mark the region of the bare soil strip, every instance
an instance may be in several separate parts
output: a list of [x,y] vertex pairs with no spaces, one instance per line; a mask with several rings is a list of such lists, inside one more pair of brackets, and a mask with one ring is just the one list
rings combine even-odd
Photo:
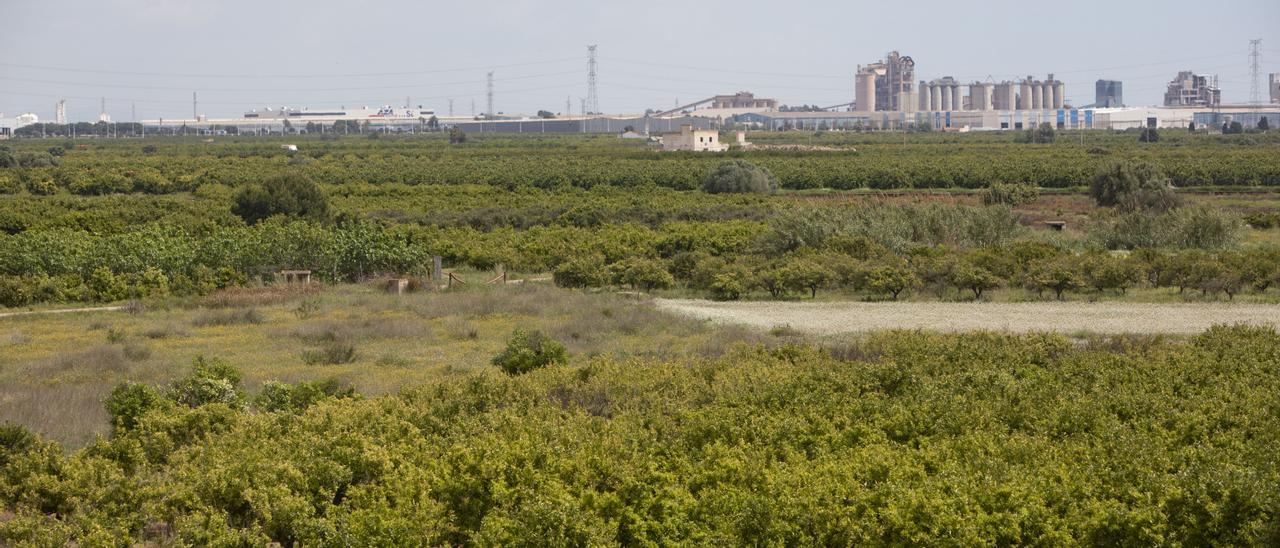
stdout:
[[101,307],[90,307],[63,309],[32,310],[13,312],[0,312],[0,318],[21,316],[47,314],[54,314],[84,312],[115,311],[123,310],[125,306],[105,306]]
[[1280,305],[1215,303],[1177,304],[1166,303],[1078,302],[994,303],[906,302],[719,302],[702,300],[658,298],[654,301],[660,309],[697,318],[767,328],[784,325],[814,334],[831,334],[896,329],[921,329],[939,331],[963,331],[978,330],[1020,332],[1036,331],[1112,333],[1188,334],[1199,333],[1216,324],[1245,323],[1280,327]]

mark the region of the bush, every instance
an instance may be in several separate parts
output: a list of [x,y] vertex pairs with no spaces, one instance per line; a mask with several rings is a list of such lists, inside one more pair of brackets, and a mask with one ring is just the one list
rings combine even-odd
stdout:
[[353,344],[341,341],[332,341],[327,343],[318,349],[304,351],[302,354],[302,360],[309,365],[337,365],[355,362],[356,350]]
[[1181,206],[1181,199],[1175,192],[1169,180],[1156,166],[1146,163],[1124,163],[1118,162],[1100,170],[1090,182],[1090,194],[1099,206],[1116,208],[1123,211],[1137,211],[1141,210],[1166,211]]
[[610,268],[614,274],[614,279],[616,283],[629,285],[633,289],[641,289],[647,292],[656,289],[666,289],[674,285],[674,279],[660,260],[637,257],[632,257],[613,264]]
[[1154,143],[1159,141],[1159,134],[1156,128],[1145,127],[1141,129],[1139,137],[1139,142],[1150,143]]
[[708,174],[704,180],[702,186],[703,191],[710,193],[752,193],[771,194],[777,191],[778,185],[777,180],[769,170],[743,160],[736,159],[722,163]]
[[530,331],[516,329],[503,352],[493,358],[491,363],[499,368],[508,375],[519,375],[548,366],[567,363],[567,353],[563,344],[548,337],[536,330]]
[[104,402],[105,407],[113,427],[118,430],[132,430],[141,417],[152,410],[166,407],[172,405],[171,401],[166,398],[153,388],[147,385],[131,382],[125,382],[116,386]]
[[254,405],[261,410],[271,412],[299,412],[323,400],[331,398],[349,398],[355,395],[354,389],[341,383],[334,378],[314,381],[304,382],[293,385],[276,381],[268,381],[264,383],[261,391],[254,400]]
[[168,392],[170,398],[178,403],[192,408],[214,403],[221,403],[236,407],[243,405],[244,397],[240,389],[241,373],[229,364],[216,358],[210,359],[200,356],[194,360],[191,374],[173,383]]
[[261,324],[264,320],[263,314],[254,308],[247,309],[215,310],[205,311],[191,320],[192,326],[199,327],[237,325],[248,324],[252,325]]
[[553,272],[553,281],[557,287],[574,288],[601,287],[609,283],[610,274],[604,263],[604,257],[599,254],[591,254],[573,258],[557,266]]
[[1015,184],[994,182],[983,193],[983,203],[987,205],[1002,205],[1016,206],[1031,203],[1039,198],[1039,189],[1032,185],[1026,184]]
[[329,212],[327,199],[316,183],[304,175],[296,174],[284,174],[268,180],[263,184],[247,186],[236,195],[232,212],[251,224],[276,215],[282,215],[320,220],[327,219]]
[[1095,224],[1088,229],[1090,240],[1099,247],[1106,249],[1172,248],[1216,250],[1231,247],[1239,243],[1244,227],[1242,221],[1232,213],[1208,206],[1198,206],[1158,214],[1140,211],[1118,215]]
[[1052,143],[1056,140],[1056,131],[1052,124],[1043,121],[1037,128],[1026,130],[1025,139],[1027,143],[1047,144]]

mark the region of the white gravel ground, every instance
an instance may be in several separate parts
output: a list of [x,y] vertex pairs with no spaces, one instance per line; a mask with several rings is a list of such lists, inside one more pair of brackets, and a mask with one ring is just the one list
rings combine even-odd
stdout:
[[894,329],[922,329],[940,331],[992,330],[1017,332],[1038,331],[1113,333],[1162,333],[1179,334],[1198,333],[1215,324],[1245,323],[1280,326],[1280,305],[1215,303],[1190,304],[1049,302],[1020,303],[878,302],[723,302],[683,299],[654,299],[659,308],[691,317],[768,328],[783,325],[811,333],[828,334]]

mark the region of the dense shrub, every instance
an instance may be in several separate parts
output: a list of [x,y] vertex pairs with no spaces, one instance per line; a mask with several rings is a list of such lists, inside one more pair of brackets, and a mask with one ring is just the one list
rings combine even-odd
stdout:
[[168,397],[177,403],[190,407],[197,407],[214,403],[220,403],[235,407],[243,405],[245,397],[240,388],[241,373],[222,359],[200,357],[194,359],[191,374],[173,383],[168,389]]
[[468,375],[444,380],[394,396],[370,399],[324,399],[288,415],[214,405],[146,413],[136,427],[69,454],[19,427],[0,426],[0,541],[14,545],[268,545],[394,545],[408,539],[423,545],[897,545],[948,543],[967,545],[1271,545],[1280,505],[1274,486],[1280,474],[1277,407],[1280,403],[1280,337],[1269,327],[1219,326],[1183,342],[1119,340],[1078,345],[1063,335],[875,333],[839,354],[805,346],[740,350],[720,359],[594,361],[522,376]]
[[104,403],[113,427],[118,430],[129,430],[134,428],[145,414],[154,410],[162,409],[171,403],[158,391],[147,385],[131,382],[125,382],[115,387]]
[[983,203],[987,205],[1003,205],[1016,206],[1035,202],[1039,196],[1039,190],[1033,186],[1024,184],[1012,184],[995,182],[991,184],[982,195]]
[[496,366],[509,375],[517,375],[522,374],[551,365],[563,364],[567,362],[567,354],[564,345],[544,335],[538,330],[528,331],[516,328],[503,351],[492,359],[492,364]]
[[322,401],[332,398],[351,398],[355,396],[355,389],[344,385],[336,379],[325,379],[314,381],[302,382],[294,385],[277,381],[267,381],[253,401],[256,408],[269,412],[300,412]]
[[576,288],[599,287],[606,285],[610,279],[610,273],[604,262],[604,256],[597,254],[589,254],[570,259],[557,266],[553,273],[553,281],[558,287]]
[[328,217],[329,212],[327,199],[316,183],[306,176],[297,174],[286,174],[269,179],[261,185],[251,185],[244,188],[236,195],[232,212],[244,219],[248,223],[253,224],[272,216],[281,215],[322,220]]
[[674,279],[661,261],[657,260],[639,257],[632,257],[609,266],[613,273],[613,278],[616,283],[627,285],[634,289],[640,289],[647,292],[656,289],[665,289],[671,287],[674,283]]
[[1182,200],[1177,196],[1168,179],[1157,167],[1151,164],[1115,163],[1097,173],[1090,183],[1090,194],[1100,206],[1117,208],[1123,211],[1165,211],[1178,207]]
[[707,175],[702,184],[702,189],[709,193],[754,193],[771,194],[776,192],[778,186],[777,179],[769,170],[743,160],[737,159],[722,163]]

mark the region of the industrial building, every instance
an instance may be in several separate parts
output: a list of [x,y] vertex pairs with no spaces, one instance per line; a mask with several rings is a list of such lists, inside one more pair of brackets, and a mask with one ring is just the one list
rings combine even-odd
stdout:
[[718,95],[711,98],[711,108],[718,109],[776,109],[778,104],[775,99],[762,98],[757,99],[752,92],[745,91],[740,91],[732,95]]
[[585,117],[542,119],[526,119],[441,122],[449,127],[456,127],[469,133],[481,134],[490,132],[497,133],[577,133],[618,134],[629,129],[640,134],[678,132],[682,126],[689,125],[698,130],[710,129],[716,126],[718,119],[714,118],[690,116],[672,117],[622,117],[595,116]]
[[[1012,110],[1050,110],[1065,108],[1065,83],[1056,80],[1051,73],[1045,81],[1037,80],[1030,76],[1020,82],[974,82],[962,85],[950,76],[926,82],[922,80],[919,84],[919,111],[926,112]],[[967,88],[968,96],[963,95]]]
[[885,59],[873,64],[858,67],[855,77],[855,110],[865,112],[887,111],[892,112],[911,112],[916,110],[919,101],[915,87],[915,61],[910,57],[901,55],[896,50],[887,54]]
[[1119,108],[1124,106],[1123,102],[1122,81],[1112,80],[1098,79],[1095,85],[1095,99],[1094,106],[1100,108]]
[[1244,128],[1256,128],[1262,118],[1267,118],[1269,127],[1274,128],[1280,127],[1280,108],[1274,108],[1270,110],[1228,111],[1202,111],[1193,113],[1193,120],[1198,127],[1217,129],[1232,122],[1240,122]]
[[778,100],[768,98],[756,98],[752,92],[741,91],[731,95],[718,95],[681,105],[669,110],[650,114],[655,118],[662,118],[673,115],[689,115],[709,118],[726,119],[736,115],[752,112],[765,112],[777,110]]
[[734,117],[733,122],[764,130],[831,130],[836,131],[915,128],[925,127],[940,131],[1020,130],[1034,128],[1045,122],[1059,129],[1099,129],[1120,130],[1149,127],[1186,129],[1192,121],[1202,127],[1217,128],[1225,120],[1239,121],[1247,127],[1255,127],[1260,117],[1267,117],[1272,127],[1280,127],[1280,109],[1249,106],[1221,106],[1216,108],[1200,107],[1099,108],[1071,108],[1032,110],[1003,109],[919,112],[912,113],[843,111],[750,113]]
[[918,89],[919,99],[918,110],[927,112],[932,111],[963,110],[965,102],[960,84],[951,75],[928,82],[920,81]]
[[27,113],[12,117],[5,117],[3,113],[0,113],[0,139],[7,139],[13,136],[16,131],[23,127],[39,123],[38,115],[31,113]]
[[1217,78],[1198,74],[1191,71],[1181,71],[1168,85],[1164,98],[1164,106],[1169,107],[1192,106],[1214,106],[1221,104],[1221,91],[1217,85]]

